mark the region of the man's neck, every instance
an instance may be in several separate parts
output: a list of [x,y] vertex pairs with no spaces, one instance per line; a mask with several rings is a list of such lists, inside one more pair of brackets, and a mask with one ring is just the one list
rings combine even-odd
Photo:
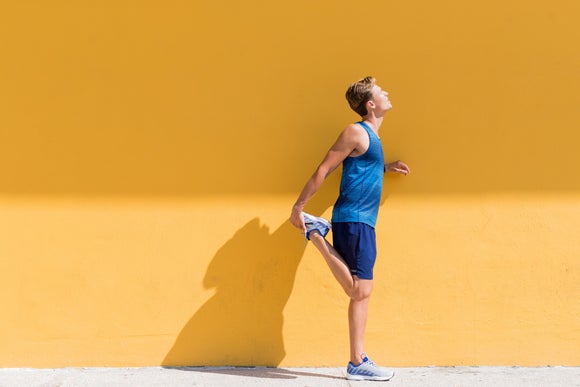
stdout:
[[369,115],[364,117],[363,116],[363,121],[367,123],[371,127],[374,132],[378,134],[380,126],[381,126],[383,119],[383,117],[378,117]]

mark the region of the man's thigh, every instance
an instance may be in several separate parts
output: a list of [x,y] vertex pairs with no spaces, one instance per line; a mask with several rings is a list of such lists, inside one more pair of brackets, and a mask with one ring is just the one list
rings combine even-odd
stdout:
[[373,271],[376,258],[376,237],[374,228],[368,225],[361,223],[333,223],[333,246],[346,262],[353,276],[356,276],[361,279],[373,280]]

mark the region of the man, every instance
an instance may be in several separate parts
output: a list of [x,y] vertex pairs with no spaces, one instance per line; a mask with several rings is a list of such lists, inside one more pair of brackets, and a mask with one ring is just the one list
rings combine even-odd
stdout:
[[[373,284],[373,270],[376,254],[375,227],[381,195],[384,172],[391,172],[407,175],[410,171],[407,165],[400,161],[385,164],[379,136],[379,130],[385,114],[392,108],[387,92],[377,85],[373,77],[367,77],[350,85],[346,93],[346,97],[350,107],[362,117],[362,121],[350,125],[345,128],[305,186],[292,209],[290,220],[292,224],[303,231],[321,253],[326,261],[331,271],[350,299],[348,314],[350,343],[350,361],[347,367],[347,378],[353,380],[388,380],[395,375],[392,371],[375,365],[365,354],[363,346],[368,310],[368,304]],[[303,213],[304,206],[320,187],[327,176],[342,163],[343,167],[339,196],[333,209],[332,225],[324,219]],[[333,246],[324,239],[331,227],[333,231]]]

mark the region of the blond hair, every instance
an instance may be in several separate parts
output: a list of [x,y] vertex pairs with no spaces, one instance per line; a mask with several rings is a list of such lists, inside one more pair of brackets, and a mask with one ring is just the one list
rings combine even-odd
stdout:
[[372,97],[372,90],[376,83],[375,77],[368,76],[364,78],[355,82],[350,85],[346,92],[346,98],[351,108],[357,113],[362,116],[368,115],[366,104]]

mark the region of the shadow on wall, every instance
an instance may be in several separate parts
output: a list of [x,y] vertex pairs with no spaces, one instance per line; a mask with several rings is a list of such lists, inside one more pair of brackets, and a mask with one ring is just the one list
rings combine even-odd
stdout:
[[[247,365],[278,366],[285,356],[283,337],[283,310],[290,296],[294,283],[296,272],[306,246],[298,230],[287,221],[272,233],[266,225],[261,224],[259,218],[254,218],[241,228],[217,252],[209,266],[203,281],[204,288],[209,289],[215,288],[215,293],[193,316],[184,327],[163,362],[163,366],[232,365],[236,366]],[[308,210],[318,214],[324,211],[322,206],[313,203]]]

